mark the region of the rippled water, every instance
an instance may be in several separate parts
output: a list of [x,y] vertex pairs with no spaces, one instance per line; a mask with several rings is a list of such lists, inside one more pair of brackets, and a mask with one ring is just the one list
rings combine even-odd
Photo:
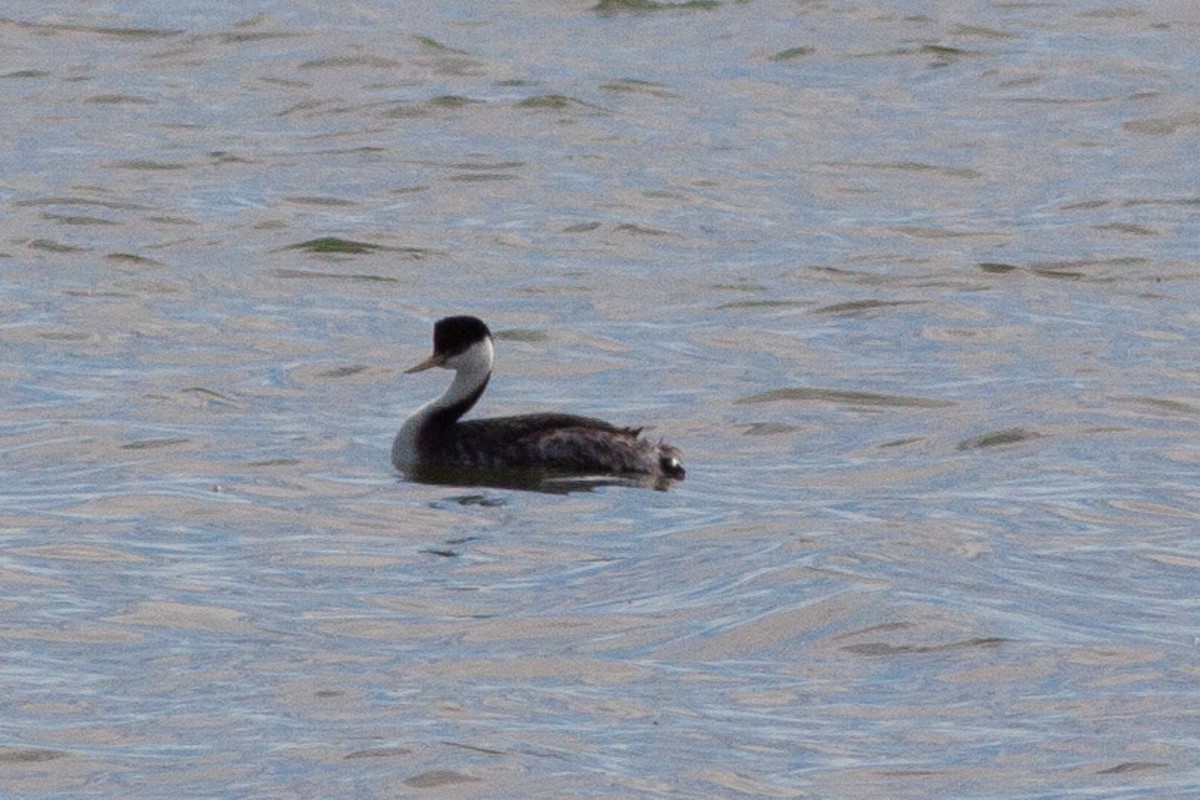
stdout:
[[[0,513],[0,788],[29,797],[1191,797],[1200,785],[1196,729],[1200,475],[1197,271],[1200,6],[1190,3],[521,2],[413,4],[131,3],[9,3],[0,14],[0,362],[3,504]],[[480,411],[493,414],[555,409],[648,426],[684,450],[689,478],[666,492],[610,486],[566,494],[408,483],[391,472],[387,452],[402,415],[442,389],[445,374],[400,375],[429,350],[429,323],[445,313],[478,313],[498,332],[499,370]]]

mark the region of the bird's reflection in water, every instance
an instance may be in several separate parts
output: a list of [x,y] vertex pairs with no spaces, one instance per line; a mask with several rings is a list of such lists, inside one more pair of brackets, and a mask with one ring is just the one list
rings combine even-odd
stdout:
[[405,469],[404,477],[409,481],[432,485],[502,489],[557,494],[565,494],[591,492],[604,487],[647,488],[665,492],[675,481],[668,477],[643,475],[592,476],[557,473],[540,470],[504,468],[419,465]]

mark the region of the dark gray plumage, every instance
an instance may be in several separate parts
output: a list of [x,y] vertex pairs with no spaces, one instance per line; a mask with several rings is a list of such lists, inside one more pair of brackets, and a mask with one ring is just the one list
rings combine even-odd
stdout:
[[485,324],[475,317],[458,316],[439,320],[434,327],[434,354],[407,372],[416,372],[436,366],[455,370],[455,378],[444,394],[408,417],[394,441],[392,453],[393,464],[402,471],[433,467],[512,468],[575,474],[629,474],[679,480],[686,475],[677,449],[663,442],[655,443],[640,437],[640,428],[617,427],[598,419],[558,413],[537,414],[458,421],[478,400],[488,384],[494,359],[493,337]]

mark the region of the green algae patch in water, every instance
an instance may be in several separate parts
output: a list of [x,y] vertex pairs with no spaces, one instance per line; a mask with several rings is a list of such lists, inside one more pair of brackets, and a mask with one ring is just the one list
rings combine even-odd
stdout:
[[983,271],[992,274],[1006,274],[1014,271],[1019,268],[1015,265],[998,262],[981,262],[976,265]]
[[875,299],[865,299],[867,300],[853,301],[833,304],[816,309],[815,313],[825,314],[837,316],[856,316],[883,309],[919,304],[923,301],[887,301]]
[[289,269],[281,268],[270,271],[272,276],[284,279],[308,279],[365,282],[398,283],[397,279],[389,276],[369,274],[343,274],[320,271]]
[[954,406],[951,402],[930,398],[882,394],[811,387],[787,387],[738,399],[734,403],[747,404],[786,401],[815,401],[867,406],[882,406],[924,408],[942,408]]
[[722,4],[716,0],[687,0],[683,2],[657,2],[653,0],[602,0],[590,10],[599,13],[606,14],[651,12],[665,10],[704,10],[717,8]]
[[427,100],[426,105],[433,108],[441,108],[452,109],[461,108],[465,106],[483,102],[459,95],[443,95]]
[[633,78],[623,78],[600,85],[601,89],[612,92],[642,94],[664,99],[682,96],[668,90],[665,84]]
[[39,763],[65,757],[69,753],[62,751],[37,748],[26,748],[5,746],[0,748],[0,764],[18,764]]
[[1040,438],[1042,434],[1022,428],[1016,427],[990,432],[961,441],[957,446],[958,450],[963,451],[1014,444]]
[[87,248],[46,239],[39,238],[28,242],[27,245],[30,249],[40,250],[53,253],[68,253],[85,252]]
[[934,44],[927,44],[920,47],[920,52],[930,54],[941,56],[957,56],[970,55],[969,51],[950,46]]
[[121,449],[130,450],[145,450],[163,448],[188,443],[190,439],[178,437],[140,440],[121,445]]
[[410,260],[417,260],[441,254],[437,251],[413,246],[396,246],[382,245],[337,237],[319,237],[279,248],[275,252],[286,250],[300,250],[319,255],[362,255],[383,252],[399,255]]
[[561,110],[571,107],[576,101],[571,98],[564,95],[554,94],[547,94],[543,95],[539,95],[518,101],[515,105],[519,108],[527,108]]
[[815,52],[814,47],[800,46],[783,50],[772,55],[767,60],[777,62],[787,61],[809,55]]
[[313,253],[325,254],[330,253],[353,254],[365,254],[384,250],[384,246],[336,237],[320,237],[289,246],[284,249],[298,249]]
[[461,50],[445,45],[430,37],[422,35],[417,35],[412,38],[423,48],[432,52],[465,55],[465,51]]
[[142,266],[155,267],[159,267],[164,266],[163,263],[151,258],[132,253],[124,252],[115,252],[104,255],[104,258],[109,261],[117,263]]
[[543,330],[528,328],[508,328],[510,329],[499,330],[495,332],[496,338],[508,341],[514,341],[530,343],[540,343],[550,341],[551,337],[549,333]]
[[0,74],[0,78],[12,78],[21,79],[47,77],[53,74],[49,71],[45,70],[39,70],[29,69],[27,70],[18,70]]

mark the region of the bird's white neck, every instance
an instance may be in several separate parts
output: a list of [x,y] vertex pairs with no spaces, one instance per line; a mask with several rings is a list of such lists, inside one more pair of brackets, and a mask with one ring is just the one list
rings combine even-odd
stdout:
[[450,385],[441,396],[423,405],[405,420],[393,444],[392,461],[398,467],[415,464],[419,461],[418,438],[425,426],[441,422],[451,424],[468,411],[479,398],[490,377],[494,360],[494,349],[490,337],[474,344],[462,353],[447,360],[441,367],[455,370],[455,375]]
[[494,348],[490,338],[486,338],[474,344],[462,353],[447,360],[443,367],[455,370],[455,376],[450,385],[440,397],[422,407],[432,413],[459,405],[476,393],[489,379],[494,364]]

